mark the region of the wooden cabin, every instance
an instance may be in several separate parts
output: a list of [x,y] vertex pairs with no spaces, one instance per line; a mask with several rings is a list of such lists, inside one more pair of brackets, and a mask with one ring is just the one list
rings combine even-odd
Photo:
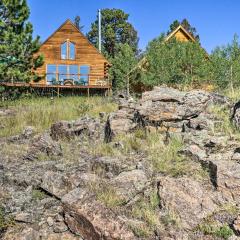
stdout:
[[56,85],[61,86],[77,86],[106,87],[110,87],[108,80],[108,69],[110,65],[106,58],[101,54],[75,26],[70,20],[66,20],[40,47],[38,54],[43,54],[44,58],[44,64],[35,71],[42,79],[38,82],[31,82],[34,84],[52,86]]
[[165,42],[169,41],[170,39],[174,38],[178,41],[183,42],[187,42],[191,41],[194,42],[196,41],[194,37],[181,25],[180,25],[166,37]]

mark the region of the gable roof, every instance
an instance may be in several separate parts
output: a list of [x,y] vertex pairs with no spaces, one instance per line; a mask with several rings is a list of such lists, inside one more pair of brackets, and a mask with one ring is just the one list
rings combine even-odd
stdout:
[[111,65],[107,59],[105,58],[103,54],[98,51],[98,50],[88,39],[73,23],[70,19],[67,19],[64,23],[60,25],[60,27],[51,34],[41,45],[41,46],[43,45],[52,37],[65,25],[69,23],[70,23],[75,30],[77,30],[80,35],[94,48],[99,55],[101,55],[108,64]]
[[190,40],[194,42],[196,41],[194,37],[181,25],[180,25],[166,37],[165,41],[167,41],[174,37],[175,36],[177,32],[182,31],[189,39]]

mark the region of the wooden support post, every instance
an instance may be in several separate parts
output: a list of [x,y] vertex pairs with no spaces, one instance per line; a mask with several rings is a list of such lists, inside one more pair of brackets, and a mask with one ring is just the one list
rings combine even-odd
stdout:
[[129,79],[129,74],[127,77],[127,97],[129,98],[130,93],[129,86],[130,86]]
[[59,99],[60,91],[59,86],[57,89],[57,96]]
[[87,88],[87,95],[89,99],[90,94],[90,90],[91,89]]

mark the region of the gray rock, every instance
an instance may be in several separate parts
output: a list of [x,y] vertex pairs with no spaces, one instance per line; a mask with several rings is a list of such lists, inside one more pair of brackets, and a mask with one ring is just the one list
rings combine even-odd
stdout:
[[211,154],[208,158],[210,169],[210,173],[212,180],[214,183],[216,187],[222,194],[226,201],[233,202],[240,204],[240,164],[235,161],[231,160],[232,154],[232,152],[229,152],[225,153]]
[[52,217],[48,217],[47,220],[48,226],[51,226],[49,227],[53,226],[54,222],[53,218]]
[[110,210],[102,204],[97,201],[87,198],[89,199],[82,199],[74,204],[69,204],[65,201],[64,207],[64,211],[65,221],[70,230],[74,233],[83,237],[83,239],[91,239],[96,240],[100,239],[113,240],[132,240],[137,239],[134,235],[129,229],[124,221]]
[[[127,101],[124,105],[120,106],[120,110],[110,115],[106,124],[105,133],[105,140],[108,142],[112,140],[114,136],[121,133],[122,134],[134,131],[136,128],[149,126],[156,127],[159,131],[181,132],[185,131],[185,125],[196,130],[208,129],[212,127],[212,122],[208,120],[208,116],[203,114],[199,117],[206,109],[206,107],[210,104],[211,100],[210,94],[204,91],[196,90],[189,92],[182,92],[173,88],[163,87],[156,87],[151,91],[143,93],[142,98],[136,103]],[[190,123],[189,120],[193,120]]]
[[67,139],[84,134],[85,134],[91,137],[100,137],[102,129],[103,128],[100,122],[100,120],[88,117],[84,117],[75,121],[69,122],[65,121],[61,121],[53,124],[51,127],[51,135],[54,140],[59,140],[57,139],[63,138]]
[[67,231],[68,229],[68,228],[64,222],[57,222],[53,224],[53,231],[56,233],[62,233]]
[[120,198],[126,200],[124,201],[128,201],[130,200],[138,194],[142,192],[147,185],[148,181],[148,179],[144,171],[136,169],[131,171],[123,172],[121,173],[110,181],[110,185],[115,189]]
[[48,133],[44,133],[44,134],[36,136],[33,140],[29,151],[25,157],[24,158],[24,159],[29,160],[34,160],[38,159],[38,155],[41,153],[43,153],[47,155],[48,156],[62,156],[62,151],[61,146],[58,142],[54,141]]
[[187,229],[191,229],[195,227],[206,217],[213,212],[217,208],[217,204],[214,202],[215,198],[215,192],[207,191],[199,182],[186,178],[181,178],[177,179],[168,177],[161,177],[159,180],[159,189],[158,191],[161,207],[181,218],[181,224],[182,228]]
[[11,231],[6,233],[3,238],[3,240],[39,240],[41,239],[40,235],[37,231],[30,227],[25,227],[21,232],[15,233],[14,232],[12,233]]
[[16,214],[15,219],[15,221],[20,222],[27,223],[31,223],[33,222],[33,218],[31,214],[25,212],[21,212],[21,213]]
[[240,216],[239,216],[234,220],[233,227],[234,231],[239,235],[240,235]]
[[118,134],[122,134],[130,132],[134,130],[135,130],[138,125],[135,121],[134,114],[134,110],[132,109],[127,109],[123,108],[125,109],[121,109],[114,113],[112,113],[110,114],[106,123],[105,130],[105,140],[106,142],[110,142],[113,138],[115,136]]
[[53,195],[58,198],[60,198],[68,192],[72,190],[72,186],[67,177],[63,174],[51,171],[47,171],[43,176],[42,179],[41,188],[48,192],[49,194]]
[[239,128],[240,126],[240,101],[236,102],[238,103],[235,103],[232,109],[231,120],[236,127]]

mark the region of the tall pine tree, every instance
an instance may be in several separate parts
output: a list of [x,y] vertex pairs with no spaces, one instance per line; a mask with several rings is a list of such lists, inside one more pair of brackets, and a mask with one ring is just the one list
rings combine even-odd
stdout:
[[43,56],[36,55],[37,51],[38,51],[40,46],[39,37],[35,39],[32,38],[33,28],[31,23],[26,21],[29,17],[30,11],[27,5],[26,0],[1,0],[0,3],[0,81],[12,82],[21,81],[28,82],[33,79],[34,81],[38,78],[32,71],[43,64]]
[[[128,20],[130,16],[120,9],[101,9],[102,19],[102,47],[103,53],[107,57],[114,58],[118,51],[119,50],[118,45],[121,44],[128,44],[136,55],[138,51],[138,39],[137,32],[133,26]],[[98,18],[91,26],[91,30],[87,34],[88,40],[98,48]]]

